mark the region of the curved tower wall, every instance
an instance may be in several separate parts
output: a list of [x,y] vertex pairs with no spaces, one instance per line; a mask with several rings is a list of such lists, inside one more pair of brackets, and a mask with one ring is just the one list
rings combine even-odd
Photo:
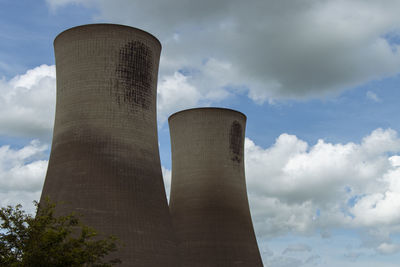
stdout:
[[82,220],[103,234],[117,236],[121,245],[119,251],[111,256],[121,258],[124,266],[178,266],[175,237],[173,233],[162,176],[158,147],[156,117],[156,88],[161,44],[155,37],[141,30],[121,25],[103,24],[94,24],[76,27],[62,32],[54,41],[57,81],[57,92],[56,113],[52,146],[48,169],[42,194],[42,199],[48,195],[52,201],[58,202],[57,213],[64,214],[74,211],[83,215]]
[[256,240],[249,209],[244,172],[244,143],[246,116],[234,110],[215,108],[200,108],[182,111],[174,114],[169,118],[172,152],[172,174],[170,204],[170,211],[178,240],[178,244],[182,259],[182,267],[230,267],[234,266],[251,267],[263,267]]

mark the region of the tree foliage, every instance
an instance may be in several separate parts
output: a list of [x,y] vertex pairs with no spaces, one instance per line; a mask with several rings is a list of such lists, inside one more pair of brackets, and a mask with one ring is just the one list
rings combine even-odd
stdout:
[[94,229],[82,224],[74,213],[64,216],[55,216],[55,205],[48,200],[43,205],[39,205],[36,201],[36,217],[26,213],[22,209],[22,205],[2,207],[0,211],[0,266],[21,267],[64,267],[69,266],[73,267],[84,266],[108,267],[120,263],[119,259],[105,260],[104,257],[110,253],[117,250],[116,242],[116,238],[111,236],[101,239]]

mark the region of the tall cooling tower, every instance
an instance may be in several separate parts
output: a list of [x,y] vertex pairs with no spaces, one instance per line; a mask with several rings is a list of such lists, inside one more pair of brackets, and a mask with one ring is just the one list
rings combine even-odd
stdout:
[[217,108],[199,108],[182,111],[174,114],[169,118],[172,152],[172,174],[170,204],[170,210],[184,267],[231,267],[238,266],[247,267],[263,267],[256,240],[249,209],[244,172],[244,142],[246,118],[244,114],[233,110]]
[[162,177],[157,138],[156,111],[156,88],[161,44],[155,37],[141,30],[122,25],[102,24],[94,24],[75,27],[63,32],[54,40],[57,80],[57,92],[56,113],[52,146],[48,169],[41,200],[46,196],[58,203],[57,212],[62,215],[73,211],[83,215],[83,222],[93,227],[101,233],[118,237],[121,245],[120,250],[111,256],[121,258],[124,266],[169,266],[178,267],[176,243],[168,208]]

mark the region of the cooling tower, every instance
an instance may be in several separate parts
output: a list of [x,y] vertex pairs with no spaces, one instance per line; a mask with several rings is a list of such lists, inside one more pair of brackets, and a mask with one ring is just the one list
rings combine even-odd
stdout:
[[122,25],[102,24],[94,24],[76,27],[62,32],[54,41],[57,81],[57,96],[55,121],[52,146],[48,169],[42,194],[42,201],[45,196],[58,203],[56,212],[60,214],[75,212],[83,215],[83,222],[103,234],[117,236],[121,245],[119,251],[111,255],[121,259],[124,266],[146,267],[153,266],[178,266],[176,245],[163,182],[158,147],[156,117],[156,88],[161,44],[155,37],[141,30]]
[[244,172],[244,142],[246,118],[244,114],[233,110],[218,108],[199,108],[178,112],[169,117],[172,152],[172,174],[170,204],[170,211],[178,241],[183,267],[231,267],[235,266],[250,267],[263,267],[256,240],[249,209]]

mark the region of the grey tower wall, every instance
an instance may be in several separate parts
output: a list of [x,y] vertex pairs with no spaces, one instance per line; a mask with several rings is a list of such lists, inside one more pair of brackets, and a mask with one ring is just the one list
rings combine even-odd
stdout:
[[246,117],[241,113],[233,110],[217,108],[200,108],[182,111],[174,114],[169,118],[172,152],[172,174],[170,204],[170,210],[184,267],[230,267],[235,266],[250,267],[263,266],[253,228],[248,202],[245,179],[244,166],[244,144]]
[[83,221],[103,234],[112,234],[118,237],[122,246],[119,251],[111,256],[120,258],[123,262],[122,266],[178,266],[176,245],[163,182],[158,147],[156,117],[156,88],[161,45],[155,37],[141,30],[121,25],[103,24],[94,24],[76,27],[62,32],[54,41],[57,81],[57,92],[56,113],[52,146],[49,164],[41,199],[48,195],[52,201],[58,202],[57,211],[61,215],[73,211],[83,214]]

